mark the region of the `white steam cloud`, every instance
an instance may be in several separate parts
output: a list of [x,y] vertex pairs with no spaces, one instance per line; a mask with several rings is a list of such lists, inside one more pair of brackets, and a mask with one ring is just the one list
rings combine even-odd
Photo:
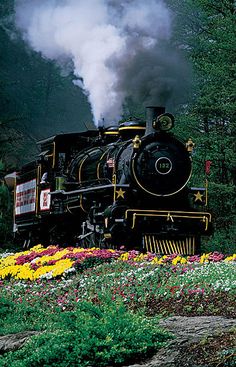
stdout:
[[[166,102],[176,84],[177,69],[172,78],[166,66],[173,69],[173,61],[166,63],[165,50],[159,45],[168,42],[171,32],[171,15],[163,0],[19,0],[15,0],[15,21],[17,28],[21,30],[23,37],[31,47],[47,58],[61,63],[61,60],[70,59],[73,63],[73,71],[76,78],[75,83],[82,88],[88,97],[96,125],[102,117],[108,123],[119,119],[122,113],[122,107],[127,97],[134,94],[134,100],[143,103],[160,98],[156,102]],[[168,74],[168,80],[164,77]]]

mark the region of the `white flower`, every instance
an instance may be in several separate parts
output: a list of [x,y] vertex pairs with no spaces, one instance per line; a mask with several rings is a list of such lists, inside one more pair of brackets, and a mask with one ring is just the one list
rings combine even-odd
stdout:
[[52,270],[51,272],[46,273],[40,276],[40,279],[52,279],[53,278],[52,274]]
[[10,252],[6,252],[1,254],[0,255],[0,260],[2,258],[6,258],[6,257],[14,255],[14,253]]

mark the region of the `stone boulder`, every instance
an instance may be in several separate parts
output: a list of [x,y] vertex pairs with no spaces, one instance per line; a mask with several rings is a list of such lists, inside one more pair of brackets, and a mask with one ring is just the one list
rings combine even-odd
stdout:
[[[236,328],[236,319],[229,319],[218,316],[185,317],[181,316],[174,316],[160,321],[160,326],[172,333],[175,337],[175,339],[171,340],[167,346],[162,348],[148,361],[128,366],[129,367],[178,367],[183,365],[180,359],[180,352],[183,348],[192,344],[200,342],[204,338],[208,336],[215,336],[220,333],[229,331],[232,328]],[[192,360],[191,367],[195,367],[195,361]]]
[[40,333],[36,331],[24,331],[26,332],[21,332],[14,334],[9,334],[4,336],[0,336],[0,354],[7,352],[16,350],[22,347],[28,339],[34,335],[36,335]]

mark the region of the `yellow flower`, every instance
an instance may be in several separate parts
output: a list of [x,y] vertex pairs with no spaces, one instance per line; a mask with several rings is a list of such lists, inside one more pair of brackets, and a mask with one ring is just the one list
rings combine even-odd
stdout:
[[30,268],[30,264],[26,263],[27,264],[22,265],[17,273],[15,277],[17,279],[23,280],[22,279],[26,280],[30,279],[28,280],[33,280],[34,278],[34,271]]
[[55,277],[61,275],[67,270],[72,267],[73,263],[73,261],[69,259],[63,259],[65,260],[60,260],[54,265],[54,269],[52,271],[52,275]]
[[211,253],[206,254],[204,253],[205,254],[201,255],[200,259],[200,263],[208,262],[208,259]]
[[37,260],[36,261],[35,263],[38,265],[43,264],[45,264],[49,261],[54,260],[58,260],[60,259],[69,252],[67,249],[63,249],[63,250],[57,252],[53,255],[47,255],[43,256]]
[[177,256],[172,260],[172,264],[175,265],[180,262],[181,262],[181,256]]
[[74,248],[73,251],[73,253],[78,253],[87,251],[85,250],[87,249],[79,248]]
[[233,255],[226,257],[224,261],[228,262],[231,261],[235,261],[236,259],[236,254],[233,254]]
[[51,265],[49,266],[43,266],[39,268],[35,271],[33,276],[34,280],[35,280],[41,277],[41,276],[51,272],[53,270],[53,266]]
[[119,260],[124,261],[128,261],[129,255],[129,254],[130,253],[126,252],[122,254],[121,255],[118,259]]
[[163,264],[163,262],[161,258],[159,260],[157,257],[155,258],[150,262],[153,264],[160,264],[158,265]]
[[61,275],[68,269],[72,267],[73,263],[73,261],[69,259],[65,259],[63,260],[59,260],[53,265],[48,265],[42,266],[35,271],[33,275],[33,279],[35,280],[43,276],[44,275],[49,274],[49,273],[54,277]]
[[5,258],[1,259],[0,260],[0,269],[2,269],[2,268],[14,265],[15,263],[16,256],[15,255],[11,255]]
[[137,262],[141,262],[147,258],[147,254],[140,253],[140,254],[133,258],[133,261]]
[[[8,277],[13,277],[17,278],[19,273],[21,272],[22,268],[24,269],[23,270],[23,271],[28,269],[28,267],[26,265],[24,268],[23,267],[22,265],[11,265],[1,269],[0,270],[0,278],[3,279],[7,278]],[[28,265],[29,264],[24,264],[27,265]],[[26,279],[28,279],[27,277]]]
[[159,264],[159,260],[158,257],[156,257],[152,259],[151,264]]
[[35,246],[30,249],[30,251],[39,252],[41,252],[45,250],[45,248],[40,244],[39,244]]

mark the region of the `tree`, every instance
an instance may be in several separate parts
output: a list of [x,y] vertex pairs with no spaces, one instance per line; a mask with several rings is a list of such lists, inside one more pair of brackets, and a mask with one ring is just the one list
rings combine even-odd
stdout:
[[[215,222],[215,233],[214,240],[217,246],[222,245],[226,251],[230,247],[226,246],[232,245],[235,238],[236,218],[235,208],[236,178],[236,150],[235,91],[236,87],[235,76],[236,23],[235,18],[235,4],[233,0],[224,0],[220,2],[216,0],[169,0],[169,4],[176,15],[176,26],[174,34],[176,44],[185,51],[187,58],[191,61],[194,73],[194,88],[192,94],[192,99],[182,112],[179,118],[179,130],[188,131],[197,142],[194,161],[196,166],[194,177],[194,184],[204,180],[204,161],[208,160],[212,162],[208,177],[209,182],[210,208],[213,214]],[[186,121],[190,121],[186,129]]]
[[0,240],[1,242],[5,242],[6,240],[9,228],[10,208],[10,195],[8,189],[5,184],[4,181],[4,175],[5,171],[4,168],[4,164],[2,160],[0,160]]

